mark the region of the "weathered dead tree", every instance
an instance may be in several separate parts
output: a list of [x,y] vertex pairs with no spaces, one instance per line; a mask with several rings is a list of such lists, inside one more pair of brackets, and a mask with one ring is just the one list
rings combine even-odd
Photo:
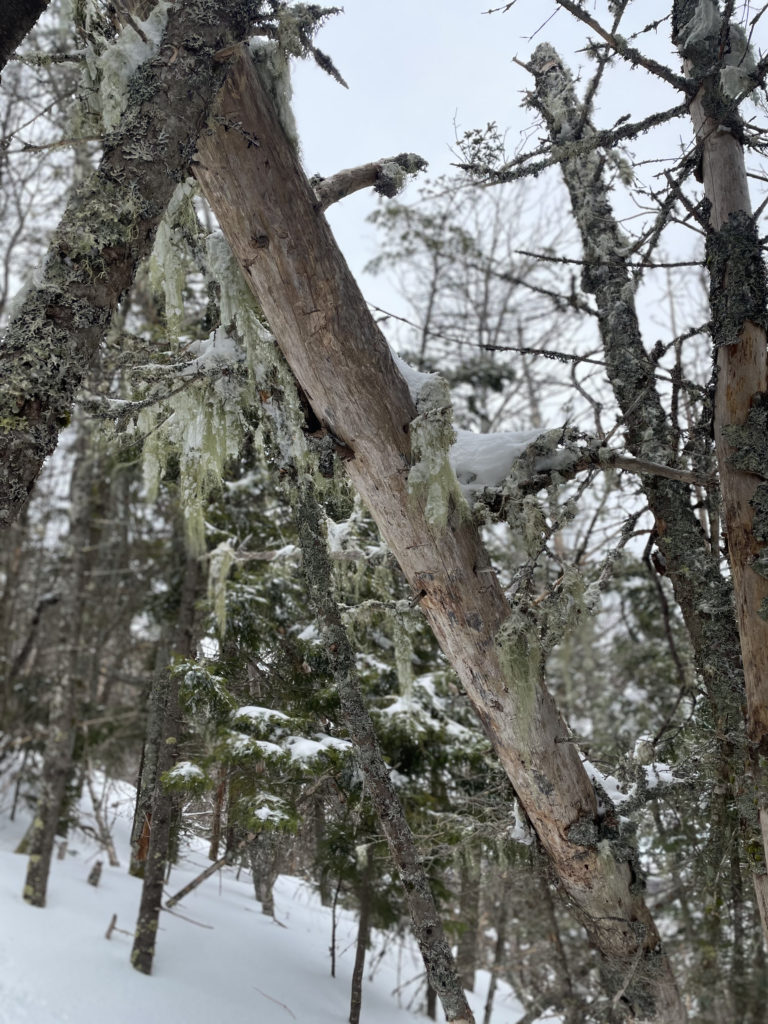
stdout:
[[[765,773],[768,750],[768,482],[768,286],[757,226],[752,214],[743,143],[745,127],[738,110],[739,93],[749,87],[750,59],[741,27],[716,18],[709,32],[693,31],[699,4],[690,0],[676,0],[673,7],[673,38],[684,61],[686,73],[700,81],[700,87],[690,106],[700,174],[709,208],[709,231],[707,245],[713,337],[717,362],[714,419],[714,431],[728,551],[740,640],[747,704],[747,732],[757,776]],[[768,939],[768,878],[764,869],[754,876],[764,932]],[[758,799],[765,857],[768,861],[768,805],[764,794]],[[736,76],[730,91],[720,73],[727,61],[745,74]],[[765,794],[764,779],[757,792]]]
[[247,840],[243,840],[238,845],[233,853],[228,853],[211,863],[201,872],[185,886],[166,901],[166,909],[171,909],[212,875],[232,861],[234,854],[238,852],[245,844]]
[[[317,206],[317,200],[247,51],[238,51],[207,132],[201,136],[194,171],[298,381],[322,424],[349,449],[348,471],[405,574],[441,646],[460,677],[579,918],[604,959],[609,985],[636,1016],[659,1022],[680,1022],[686,1017],[657,932],[638,887],[633,864],[603,837],[594,789],[541,676],[541,664],[530,632],[511,621],[511,609],[493,573],[476,571],[488,563],[474,526],[456,501],[443,526],[427,520],[424,498],[407,483],[415,459],[409,442],[417,409]],[[228,133],[223,126],[236,119],[242,131]]]
[[[768,590],[768,581],[751,568],[761,547],[751,533],[754,496],[758,480],[752,460],[748,472],[739,472],[730,457],[737,439],[727,425],[744,423],[756,390],[765,390],[765,332],[737,312],[738,300],[722,295],[729,258],[737,251],[744,262],[733,261],[734,268],[748,269],[749,286],[732,281],[732,286],[747,295],[747,305],[755,318],[765,317],[765,287],[756,231],[742,220],[749,203],[741,143],[704,116],[700,92],[691,108],[699,136],[713,147],[708,163],[719,166],[717,185],[710,180],[719,226],[735,211],[734,231],[709,244],[721,257],[713,261],[718,284],[713,283],[715,334],[732,331],[730,342],[721,341],[716,406],[716,438],[734,587],[720,572],[718,550],[712,550],[695,515],[688,484],[642,473],[643,489],[655,519],[655,537],[690,636],[698,670],[705,684],[718,736],[721,779],[736,779],[734,797],[751,784],[743,735],[745,676],[751,740],[761,741],[761,719],[768,724],[768,624],[757,615]],[[528,102],[543,115],[554,147],[561,147],[560,165],[584,249],[583,287],[595,296],[609,378],[625,421],[627,449],[637,458],[674,466],[675,452],[671,427],[655,384],[653,363],[642,342],[624,239],[611,209],[600,150],[581,151],[580,144],[596,135],[571,79],[554,48],[546,44],[537,47],[530,65],[537,87]],[[768,920],[768,878],[760,868],[752,875],[764,922]],[[732,608],[735,587],[738,622]]]

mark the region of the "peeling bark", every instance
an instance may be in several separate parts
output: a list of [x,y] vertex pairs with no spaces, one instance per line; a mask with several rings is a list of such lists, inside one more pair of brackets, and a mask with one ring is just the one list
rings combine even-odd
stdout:
[[[690,107],[699,153],[702,180],[709,205],[711,231],[708,243],[714,337],[717,348],[717,369],[714,432],[746,687],[748,737],[764,754],[768,753],[768,618],[768,567],[760,564],[768,539],[768,518],[765,514],[767,487],[760,481],[768,479],[768,444],[761,439],[766,427],[759,414],[750,421],[750,413],[765,408],[759,401],[768,388],[768,349],[765,269],[751,206],[738,114],[720,93],[717,71],[704,80]],[[702,59],[708,69],[720,67],[720,37],[713,37],[705,53],[694,60],[686,48],[683,28],[695,12],[690,3],[675,3],[675,37],[690,73]],[[762,521],[754,519],[756,510],[762,510]]]
[[239,119],[243,132],[227,132],[215,122],[201,138],[194,171],[298,381],[322,424],[355,454],[344,464],[401,566],[443,650],[455,668],[576,911],[612,973],[617,991],[631,975],[624,999],[649,1020],[675,1022],[685,1017],[655,926],[641,896],[632,863],[606,842],[569,840],[569,828],[582,820],[600,826],[594,791],[552,699],[536,670],[536,651],[530,651],[533,668],[515,672],[505,649],[514,644],[525,663],[527,637],[515,634],[507,642],[499,632],[510,617],[510,607],[493,573],[475,571],[488,562],[474,526],[455,508],[444,528],[432,527],[406,484],[411,462],[409,430],[416,411],[387,346],[343,260],[249,56],[243,50],[235,56],[231,73],[215,110],[218,122]]
[[[768,861],[768,813],[764,782],[768,749],[768,483],[768,443],[766,439],[766,411],[768,407],[768,287],[762,252],[751,207],[742,140],[743,127],[739,113],[720,91],[719,73],[727,32],[703,39],[693,48],[685,30],[697,11],[691,0],[675,0],[673,7],[673,41],[678,45],[687,73],[705,72],[701,85],[690,106],[705,194],[710,208],[707,262],[710,272],[710,295],[717,366],[714,417],[714,432],[725,525],[739,633],[747,704],[747,734],[753,748],[750,754],[762,783],[758,785],[759,824],[763,842],[764,863]],[[764,867],[752,874],[764,935],[768,942],[768,877]]]

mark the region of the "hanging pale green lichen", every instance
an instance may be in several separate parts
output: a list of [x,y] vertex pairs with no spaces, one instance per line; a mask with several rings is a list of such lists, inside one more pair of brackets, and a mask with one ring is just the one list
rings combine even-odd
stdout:
[[294,378],[272,334],[265,325],[261,311],[222,232],[215,232],[208,236],[206,243],[209,276],[220,288],[221,323],[233,326],[244,346],[249,377],[262,396],[262,406],[267,416],[271,439],[283,464],[305,472],[308,468],[307,449],[304,433],[305,420]]
[[170,340],[177,338],[182,328],[184,316],[184,292],[190,272],[194,269],[188,239],[193,239],[199,233],[199,225],[193,202],[195,191],[194,183],[191,179],[180,183],[176,188],[158,228],[149,262],[149,281],[154,290],[164,292],[166,327]]
[[408,492],[422,507],[427,523],[436,531],[442,531],[448,523],[469,515],[469,511],[449,459],[449,451],[456,438],[452,422],[452,408],[449,387],[444,379],[435,375],[423,384],[416,399],[417,415],[410,425],[411,448],[414,461],[408,476]]
[[397,603],[390,613],[391,628],[394,646],[394,658],[400,693],[407,701],[411,701],[413,689],[413,664],[414,652],[401,602]]
[[224,637],[226,625],[226,605],[227,583],[230,570],[236,559],[236,554],[229,541],[225,540],[210,552],[209,559],[208,588],[208,602],[213,609],[219,635]]
[[[159,413],[155,406],[141,410],[137,419],[137,429],[145,437],[142,468],[148,500],[154,500],[171,454],[177,453],[179,466],[179,500],[184,516],[188,547],[192,555],[205,553],[205,510],[210,491],[220,484],[227,462],[238,454],[247,427],[242,412],[243,392],[247,384],[233,375],[196,379],[186,388],[161,400]],[[209,353],[220,342],[222,364],[231,365],[235,342],[220,329],[201,345],[207,349],[205,356],[212,362]]]
[[[210,491],[220,484],[227,462],[238,455],[247,427],[242,409],[252,401],[252,387],[247,375],[241,371],[246,357],[239,340],[220,327],[203,340],[187,340],[176,332],[183,322],[183,291],[188,275],[196,265],[195,256],[189,245],[199,230],[193,204],[194,187],[188,182],[177,187],[163,221],[150,266],[152,285],[164,291],[166,302],[166,324],[173,348],[182,349],[187,360],[176,368],[176,376],[187,385],[159,396],[157,404],[140,410],[135,426],[144,438],[142,469],[148,500],[154,500],[171,455],[177,452],[179,469],[179,499],[184,518],[188,546],[191,554],[200,555],[205,552],[205,509]],[[167,374],[169,367],[157,367]]]

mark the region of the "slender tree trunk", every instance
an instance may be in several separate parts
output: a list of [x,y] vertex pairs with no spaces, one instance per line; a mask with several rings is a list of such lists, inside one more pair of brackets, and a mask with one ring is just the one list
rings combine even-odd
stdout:
[[212,875],[226,865],[229,859],[229,855],[225,855],[209,865],[185,886],[166,901],[166,908],[170,909],[184,898]]
[[[178,755],[178,741],[181,724],[177,676],[168,669],[156,681],[157,692],[153,696],[162,717],[162,729],[157,758],[154,791],[149,820],[149,844],[144,868],[142,892],[131,958],[133,967],[142,973],[151,974],[174,815],[174,796],[162,784],[162,777],[174,764]],[[196,559],[187,556],[181,589],[173,652],[183,657],[190,657],[195,651],[195,603],[199,592],[200,568]]]
[[220,778],[216,789],[213,812],[210,847],[208,856],[210,860],[217,862],[222,835],[222,822],[226,798],[228,777],[226,769],[223,765],[220,769]]
[[145,865],[148,855],[151,830],[152,806],[157,784],[158,765],[164,738],[164,727],[166,698],[164,678],[169,660],[169,651],[162,647],[157,653],[155,674],[150,684],[147,702],[147,717],[144,741],[137,783],[136,801],[131,836],[131,854],[129,874],[143,879]]
[[180,723],[180,714],[178,704],[178,683],[171,673],[166,673],[157,683],[157,699],[164,709],[164,721],[163,740],[157,766],[158,773],[149,822],[149,839],[146,859],[143,866],[143,879],[142,892],[131,957],[132,966],[142,973],[151,974],[165,877],[173,813],[173,796],[162,786],[161,775],[172,767],[179,755],[175,739]]
[[[600,854],[598,846],[569,840],[569,830],[579,822],[600,826],[594,790],[557,710],[542,681],[537,652],[525,657],[531,634],[512,626],[509,603],[493,573],[475,571],[488,562],[473,524],[456,507],[443,529],[428,522],[423,503],[407,488],[412,461],[409,434],[417,409],[339,251],[248,53],[238,53],[216,109],[223,124],[236,117],[243,131],[230,133],[215,127],[200,140],[195,172],[292,369],[320,421],[352,453],[345,466],[401,566],[441,646],[457,672],[593,943],[614,967],[617,986],[633,971],[628,998],[656,1008],[647,1015],[655,1021],[678,1022],[685,1016],[658,934],[638,891],[629,859]],[[258,137],[258,148],[247,142]]]
[[35,814],[27,842],[29,861],[23,895],[28,904],[44,907],[54,841],[64,810],[68,783],[72,773],[78,714],[82,701],[82,688],[80,648],[86,597],[84,582],[90,537],[91,495],[96,470],[89,431],[79,422],[70,489],[70,526],[66,544],[69,550],[66,556],[63,597],[56,605],[58,620],[54,650],[43,659],[58,676],[53,686],[40,787]]
[[460,855],[459,934],[456,961],[458,970],[465,990],[474,991],[478,939],[481,878],[480,864],[481,852],[470,847],[462,850]]
[[365,860],[360,875],[358,894],[359,900],[359,915],[355,958],[352,975],[351,986],[349,1024],[359,1024],[362,1002],[362,988],[365,960],[370,938],[370,923],[372,895],[371,888],[371,865],[370,851],[366,849]]
[[274,885],[279,874],[280,852],[280,835],[273,832],[261,832],[248,842],[248,852],[256,898],[261,904],[263,914],[273,917],[275,913],[274,900]]
[[45,907],[48,878],[55,837],[59,825],[67,784],[70,777],[75,740],[76,682],[69,673],[65,673],[55,685],[51,698],[48,725],[48,734],[43,757],[44,761],[34,819],[27,839],[25,852],[29,853],[28,867],[23,892],[24,900],[34,906]]
[[[505,956],[507,921],[508,916],[506,894],[506,886],[502,887],[502,896],[497,908],[496,925],[496,936],[493,959],[490,971],[489,986],[484,1009],[483,1024],[490,1024],[492,1016],[493,1006],[498,983],[498,978],[504,966]],[[506,872],[504,877],[506,882]]]
[[321,514],[311,481],[300,481],[296,507],[297,526],[303,556],[302,563],[311,602],[324,633],[334,680],[339,692],[342,719],[353,743],[373,807],[404,887],[413,930],[424,962],[428,978],[440,998],[447,1020],[456,1024],[473,1024],[473,1019],[437,909],[428,878],[418,854],[415,841],[382,754],[369,713],[363,698],[355,671],[355,656],[334,597],[331,569]]
[[96,822],[98,838],[107,853],[110,866],[115,868],[120,866],[113,839],[105,817],[103,801],[97,797],[93,783],[91,767],[89,763],[86,767],[86,780]]
[[[757,228],[752,213],[742,140],[743,122],[721,91],[719,77],[723,48],[731,45],[727,27],[690,47],[685,30],[699,7],[691,0],[675,0],[673,7],[673,38],[680,50],[688,74],[705,76],[690,106],[705,193],[710,205],[710,227],[707,264],[710,270],[713,335],[717,351],[714,431],[728,548],[738,622],[747,702],[747,733],[752,745],[754,772],[758,775],[759,813],[765,857],[768,861],[768,803],[765,796],[766,757],[768,753],[768,482],[768,444],[765,439],[768,422],[768,284]],[[768,877],[764,869],[752,875],[765,935],[768,942]]]

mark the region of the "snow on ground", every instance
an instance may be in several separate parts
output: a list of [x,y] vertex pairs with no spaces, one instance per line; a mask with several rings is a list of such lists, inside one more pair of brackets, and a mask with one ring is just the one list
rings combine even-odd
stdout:
[[[265,1024],[343,1024],[347,1021],[357,919],[352,912],[340,911],[337,938],[337,977],[331,979],[329,955],[331,916],[307,882],[282,875],[275,888],[276,921],[261,914],[248,872],[228,869],[206,881],[171,911],[162,914],[153,976],[142,976],[128,965],[132,936],[114,931],[109,941],[104,937],[113,914],[117,914],[117,927],[130,932],[135,924],[141,883],[127,874],[129,825],[133,801],[132,788],[121,784],[109,796],[120,868],[111,868],[96,844],[78,832],[71,837],[65,859],[53,861],[46,909],[31,908],[21,898],[27,858],[12,852],[29,823],[29,813],[18,811],[14,823],[9,820],[10,793],[0,791],[0,1024],[204,1024],[223,1022]],[[378,934],[369,950],[363,993],[362,1024],[424,1024],[426,1017],[407,1009],[421,983],[422,966],[413,943]],[[167,893],[175,893],[208,864],[203,843],[192,843],[172,872]],[[514,1024],[524,1011],[505,983],[499,983],[492,1024]],[[469,995],[480,1022],[490,976],[478,971],[477,992]],[[96,858],[104,861],[100,886],[94,889],[85,880]]]

